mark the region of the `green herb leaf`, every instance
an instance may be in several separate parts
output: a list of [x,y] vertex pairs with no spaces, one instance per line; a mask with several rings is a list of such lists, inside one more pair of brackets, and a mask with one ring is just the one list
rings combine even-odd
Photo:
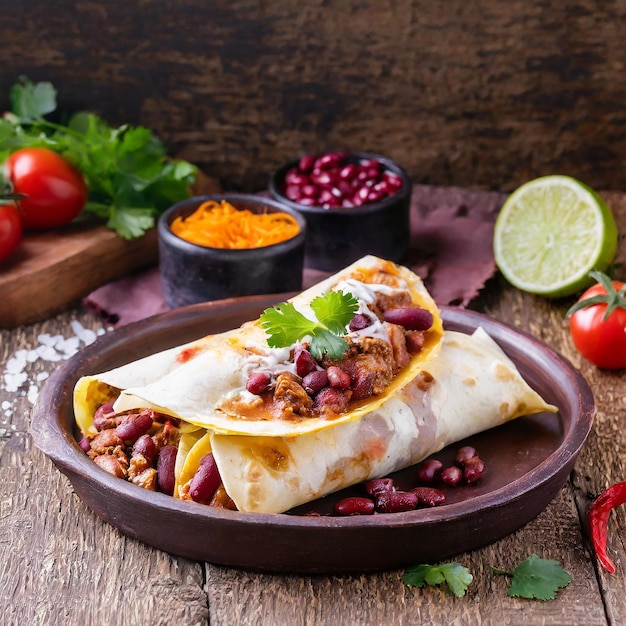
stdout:
[[404,574],[402,579],[405,584],[422,588],[425,584],[431,586],[444,586],[457,597],[463,597],[468,587],[474,578],[467,568],[457,563],[445,563],[435,566],[427,564],[422,564],[409,568]]
[[298,311],[292,303],[281,303],[274,307],[266,309],[260,317],[261,325],[268,335],[268,344],[272,347],[288,347],[310,335],[311,339],[309,350],[316,359],[321,359],[325,353],[332,359],[338,359],[342,357],[348,348],[348,344],[343,337],[346,327],[351,320],[358,308],[358,301],[352,294],[339,291],[331,291],[326,294],[315,298],[311,303],[311,309],[316,314],[317,321],[311,320]]
[[518,565],[513,571],[509,572],[492,567],[492,573],[511,576],[511,582],[506,594],[512,597],[520,597],[529,599],[548,600],[554,599],[558,590],[565,587],[571,582],[572,578],[570,574],[564,570],[558,561],[540,558],[536,554],[532,554],[529,558]]
[[25,120],[37,120],[42,118],[47,114],[55,111],[57,105],[56,98],[57,92],[51,83],[47,82],[32,83],[25,77],[20,77],[19,82],[14,85],[10,91],[10,99],[13,113]]

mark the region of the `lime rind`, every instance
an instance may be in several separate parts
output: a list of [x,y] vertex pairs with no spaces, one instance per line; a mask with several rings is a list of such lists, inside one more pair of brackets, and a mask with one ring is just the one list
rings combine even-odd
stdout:
[[518,289],[548,297],[562,297],[577,293],[593,282],[588,275],[591,270],[605,271],[614,259],[617,249],[617,228],[611,210],[595,191],[572,177],[560,175],[551,175],[529,181],[513,192],[505,202],[496,220],[494,236],[494,255],[497,266],[508,281]]

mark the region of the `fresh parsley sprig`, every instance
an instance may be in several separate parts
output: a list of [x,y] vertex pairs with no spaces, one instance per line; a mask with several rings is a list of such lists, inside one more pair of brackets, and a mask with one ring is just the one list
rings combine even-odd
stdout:
[[467,568],[457,563],[445,563],[438,565],[421,564],[410,568],[404,574],[402,579],[405,584],[421,588],[425,585],[444,587],[446,588],[457,597],[463,597],[468,587],[474,578]]
[[570,574],[564,570],[558,561],[540,558],[536,554],[532,554],[529,558],[522,562],[511,572],[491,567],[493,574],[510,576],[511,580],[507,593],[511,597],[519,597],[528,599],[547,600],[555,599],[558,590],[565,587],[571,582],[572,578]]
[[169,159],[164,146],[151,130],[141,126],[122,125],[118,128],[111,127],[101,118],[93,113],[81,112],[72,115],[66,124],[51,121],[46,117],[57,110],[56,90],[50,82],[34,83],[23,77],[10,89],[11,110],[0,118],[0,164],[15,150],[30,147],[45,147],[62,155],[82,173],[89,189],[89,196],[84,211],[101,217],[110,228],[126,239],[138,237],[154,226],[156,217],[174,203],[188,197],[197,172],[196,167],[186,161]]
[[[568,572],[564,570],[558,561],[540,558],[535,553],[522,562],[512,571],[507,571],[492,567],[492,574],[509,576],[511,580],[507,592],[507,596],[546,601],[555,599],[558,590],[565,587],[571,582],[572,578]],[[447,589],[457,597],[463,597],[473,578],[468,569],[457,563],[444,563],[438,565],[420,564],[407,569],[402,578],[403,582],[410,586],[421,587],[425,585],[441,587]]]
[[288,347],[308,336],[312,337],[308,349],[314,357],[319,360],[326,354],[333,360],[341,358],[348,349],[348,344],[343,337],[345,330],[358,308],[358,301],[352,294],[339,291],[331,291],[313,299],[310,306],[318,320],[311,320],[298,311],[292,303],[284,302],[265,310],[260,317],[261,325],[268,335],[268,345],[275,348]]

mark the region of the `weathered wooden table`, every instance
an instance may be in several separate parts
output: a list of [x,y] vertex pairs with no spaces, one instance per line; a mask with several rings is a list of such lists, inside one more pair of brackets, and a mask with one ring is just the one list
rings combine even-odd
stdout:
[[[626,535],[626,510],[623,506],[612,515],[609,526],[609,549],[617,564],[617,573],[611,576],[598,569],[589,549],[585,519],[592,497],[613,482],[626,478],[623,458],[626,453],[626,381],[623,371],[600,371],[583,361],[572,346],[564,314],[571,302],[552,302],[519,292],[497,278],[488,285],[475,308],[538,337],[578,367],[592,386],[597,402],[597,414],[591,434],[567,483],[544,511],[521,530],[489,546],[454,558],[473,572],[474,580],[463,599],[429,588],[421,590],[404,585],[401,571],[333,577],[261,574],[185,560],[154,549],[125,536],[92,513],[74,493],[68,481],[34,445],[29,434],[29,415],[39,390],[65,350],[72,350],[69,340],[86,330],[101,331],[102,321],[78,307],[43,322],[0,333],[0,624],[205,624],[220,625],[345,624],[626,624],[626,557],[623,540]],[[574,580],[550,602],[508,598],[506,578],[492,575],[491,566],[512,569],[532,553],[560,561]],[[614,192],[607,196],[623,234],[626,230],[626,197]],[[626,259],[626,244],[622,239],[618,262]],[[624,278],[625,269],[619,268],[616,277]]]

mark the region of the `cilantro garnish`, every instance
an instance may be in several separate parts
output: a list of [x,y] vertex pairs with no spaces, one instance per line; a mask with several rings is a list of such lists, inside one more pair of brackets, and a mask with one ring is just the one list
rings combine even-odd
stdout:
[[425,584],[431,586],[444,586],[457,597],[464,597],[466,590],[473,580],[473,577],[467,568],[457,563],[446,563],[434,566],[427,564],[422,564],[408,568],[402,578],[403,582],[410,586],[423,587]]
[[103,119],[92,113],[82,112],[72,115],[66,124],[53,122],[44,117],[57,110],[56,90],[50,82],[34,83],[22,77],[10,90],[11,111],[0,118],[0,164],[15,150],[28,147],[45,147],[60,154],[74,165],[83,174],[89,190],[89,197],[83,212],[95,214],[123,238],[130,239],[140,236],[155,224],[155,218],[174,203],[190,196],[190,188],[195,179],[196,167],[184,161],[168,159],[165,148],[158,138],[147,127],[124,125],[117,128],[110,127]]
[[352,294],[339,291],[331,291],[313,299],[310,306],[318,321],[310,320],[297,310],[291,302],[284,302],[265,310],[260,317],[261,325],[268,335],[268,346],[276,348],[287,347],[308,336],[312,337],[308,348],[315,359],[321,359],[325,353],[332,359],[340,359],[349,347],[343,336],[345,330],[358,308],[358,301]]
[[570,574],[564,570],[558,561],[540,558],[536,554],[532,554],[529,558],[522,562],[511,572],[506,571],[491,567],[493,573],[511,577],[511,582],[506,594],[512,597],[520,597],[529,599],[548,600],[555,599],[558,589],[566,587],[571,582],[572,578]]

